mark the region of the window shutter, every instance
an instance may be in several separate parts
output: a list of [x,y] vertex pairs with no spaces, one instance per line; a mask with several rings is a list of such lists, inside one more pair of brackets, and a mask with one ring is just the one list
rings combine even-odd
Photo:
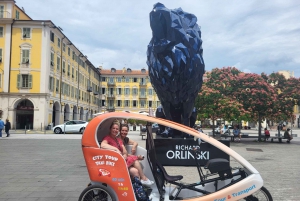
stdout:
[[17,76],[17,88],[20,88],[21,86],[21,75],[19,73]]
[[28,76],[28,88],[32,88],[32,75],[30,73]]

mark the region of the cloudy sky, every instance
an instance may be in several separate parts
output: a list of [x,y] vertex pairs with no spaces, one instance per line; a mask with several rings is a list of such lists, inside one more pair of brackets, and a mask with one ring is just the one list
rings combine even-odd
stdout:
[[[300,0],[251,0],[247,1],[233,0],[184,0],[178,1],[166,0],[160,2],[170,9],[181,7],[185,11],[196,15],[198,19],[198,25],[201,26],[204,53],[203,55],[207,71],[217,67],[235,66],[245,72],[259,73],[264,72],[268,74],[281,70],[293,71],[296,77],[300,77]],[[126,67],[134,69],[148,68],[146,64],[146,49],[152,35],[149,23],[149,14],[157,1],[149,0],[132,0],[128,1],[116,0],[16,0],[17,5],[24,8],[27,14],[35,20],[50,20],[62,28],[64,33],[88,58],[96,66],[102,66],[106,69],[113,67],[119,69]]]

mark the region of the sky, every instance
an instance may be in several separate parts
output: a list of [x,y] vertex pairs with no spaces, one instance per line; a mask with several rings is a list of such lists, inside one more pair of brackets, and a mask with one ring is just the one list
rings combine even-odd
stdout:
[[[186,12],[194,14],[198,19],[197,24],[201,26],[203,45],[203,56],[205,64],[205,70],[209,71],[215,68],[234,66],[244,72],[259,74],[263,72],[268,74],[282,70],[294,72],[295,77],[300,77],[300,0],[250,0],[246,1],[234,0],[182,0],[178,1],[172,0],[159,1],[170,9],[181,8]],[[132,0],[128,1],[116,0],[16,0],[16,4],[21,8],[23,7],[28,15],[34,20],[50,20],[56,25],[62,28],[63,32],[82,53],[88,56],[88,58],[95,67],[101,66],[105,69],[115,68],[120,70],[124,67],[134,69],[148,69],[146,51],[152,36],[149,19],[149,14],[158,1],[148,0]]]

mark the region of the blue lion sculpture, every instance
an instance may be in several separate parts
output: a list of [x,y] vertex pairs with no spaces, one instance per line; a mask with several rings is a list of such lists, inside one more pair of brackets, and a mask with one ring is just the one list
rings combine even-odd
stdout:
[[160,3],[156,3],[153,9],[150,13],[150,24],[152,31],[152,38],[147,49],[147,64],[149,68],[149,74],[153,88],[154,88],[161,102],[166,118],[185,125],[190,126],[190,117],[194,108],[195,100],[201,88],[203,80],[203,75],[205,71],[205,64],[202,56],[203,52],[202,46],[201,33],[200,29],[197,23],[197,19],[195,15],[185,12],[181,8],[170,10]]

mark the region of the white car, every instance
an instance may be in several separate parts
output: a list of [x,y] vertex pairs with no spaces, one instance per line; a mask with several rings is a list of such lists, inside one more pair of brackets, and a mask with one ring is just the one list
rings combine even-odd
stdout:
[[53,131],[55,134],[66,133],[83,133],[86,126],[87,126],[88,122],[79,120],[71,120],[73,121],[68,121],[63,124],[57,125],[53,127]]

